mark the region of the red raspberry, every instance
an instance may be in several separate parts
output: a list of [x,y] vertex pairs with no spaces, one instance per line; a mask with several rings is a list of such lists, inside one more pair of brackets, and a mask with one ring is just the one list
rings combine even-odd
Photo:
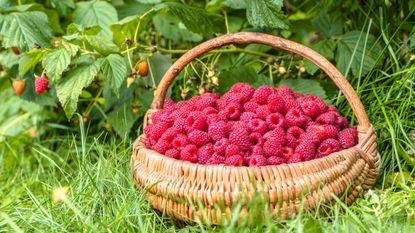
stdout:
[[168,124],[164,122],[161,122],[157,124],[152,124],[147,126],[144,130],[146,136],[152,139],[157,140],[159,139],[168,128]]
[[267,100],[267,104],[270,111],[275,113],[276,112],[281,113],[285,113],[285,103],[283,99],[283,98],[276,94],[270,94]]
[[306,161],[314,159],[316,155],[316,146],[314,143],[310,142],[305,142],[301,143],[296,147],[295,152],[296,153],[300,154],[302,157],[302,161]]
[[189,140],[195,145],[199,147],[204,145],[210,142],[211,141],[209,136],[207,132],[199,130],[195,130],[191,132],[188,135]]
[[297,99],[303,96],[303,94],[298,92],[293,92],[293,95],[295,99]]
[[145,141],[145,145],[149,148],[153,148],[151,147],[154,146],[157,142],[158,141],[149,137],[146,137]]
[[198,159],[198,163],[202,164],[206,164],[209,159],[210,158],[211,158],[214,152],[213,145],[212,143],[209,143],[199,148],[197,152]]
[[267,159],[267,164],[270,165],[278,165],[286,163],[286,160],[284,158],[275,156],[272,156]]
[[290,147],[283,147],[283,156],[281,156],[287,160],[294,154],[294,149]]
[[325,125],[323,126],[324,130],[323,131],[327,139],[328,138],[332,138],[336,139],[337,137],[338,131],[336,127],[332,125]]
[[336,127],[332,125],[322,125],[314,124],[309,126],[308,126],[306,131],[309,132],[316,134],[320,140],[321,141],[328,138],[336,138],[338,132]]
[[191,112],[187,107],[187,104],[186,107],[182,108],[181,107],[178,111],[178,116],[183,118],[187,118],[188,116]]
[[348,125],[347,120],[339,114],[340,115],[336,117],[336,121],[335,122],[338,127],[343,128],[347,127]]
[[194,130],[206,130],[207,128],[206,118],[201,111],[195,111],[193,113],[192,111],[186,119],[185,124],[185,130],[188,132],[190,132]]
[[234,103],[230,103],[230,104],[226,106],[224,110],[225,112],[226,118],[229,120],[235,120],[239,119],[240,116],[242,112],[242,108],[240,104]]
[[252,112],[243,112],[241,115],[239,120],[242,122],[247,123],[251,120],[253,119],[257,119],[258,118],[256,114]]
[[274,140],[276,140],[278,144],[282,145],[286,145],[287,141],[287,138],[285,130],[282,128],[277,128],[273,130],[266,133],[263,137],[266,141],[267,140],[271,138]]
[[291,109],[301,109],[301,108],[300,104],[293,99],[285,99],[285,108],[287,111]]
[[277,88],[275,88],[275,90],[277,94],[285,99],[294,99],[293,93],[294,94],[291,88],[287,86],[283,85],[282,85]]
[[304,97],[305,98],[311,101],[315,102],[320,109],[321,112],[323,112],[327,111],[327,106],[323,99],[322,100],[319,96],[310,94],[305,94]]
[[175,102],[171,99],[170,98],[166,98],[164,101],[163,108],[164,109],[168,111],[172,111],[174,110],[176,105]]
[[236,145],[243,151],[249,150],[250,144],[248,131],[244,128],[238,127],[237,128],[235,127],[229,136],[229,142]]
[[177,118],[176,119],[172,127],[176,133],[183,133],[187,132],[185,130],[185,126],[186,118],[179,118],[181,117]]
[[244,101],[242,102],[246,102],[250,100],[255,91],[255,89],[251,86],[249,84],[243,83],[237,83],[233,85],[229,91],[231,93],[240,93],[241,95],[241,99]]
[[281,128],[285,126],[285,120],[284,116],[280,113],[271,113],[271,114],[267,116],[265,120],[267,125],[270,130],[278,128]]
[[39,76],[41,77],[36,77],[34,83],[35,87],[35,91],[37,94],[41,94],[45,92],[48,87],[49,83],[47,79],[43,76]]
[[218,153],[214,153],[210,159],[209,157],[209,159],[206,163],[207,165],[211,165],[220,164],[224,162],[225,161],[225,157],[222,156],[217,154]]
[[229,157],[233,155],[241,154],[241,152],[238,146],[231,144],[229,145],[228,145],[225,151],[225,157]]
[[300,106],[305,115],[310,117],[313,119],[314,119],[319,116],[322,112],[320,108],[319,107],[316,102],[307,100],[309,101],[303,101],[299,102],[300,104]]
[[296,126],[292,126],[294,127],[290,127],[287,131],[287,138],[288,146],[294,148],[299,144],[299,140],[302,134],[304,134],[304,130]]
[[244,111],[247,112],[251,112],[255,113],[257,108],[260,106],[258,103],[254,102],[246,102],[243,106]]
[[300,145],[302,143],[312,143],[317,146],[320,144],[321,140],[314,132],[306,132],[300,136],[299,141]]
[[189,144],[181,150],[180,155],[180,159],[185,161],[189,161],[193,163],[196,163],[198,161],[197,152],[198,151],[196,146],[191,144]]
[[174,119],[168,111],[164,110],[157,110],[159,111],[155,112],[151,115],[152,123],[155,124],[159,123],[160,122],[166,122],[169,126],[169,127],[173,125],[174,123]]
[[222,99],[218,99],[217,101],[216,99],[216,106],[218,107],[215,107],[219,110],[220,110],[224,109],[227,105],[226,100]]
[[179,150],[175,149],[170,149],[166,151],[165,154],[167,156],[172,158],[177,159],[180,157],[180,154]]
[[340,150],[340,142],[334,139],[330,138],[323,141],[318,148],[317,152],[317,156],[318,158],[327,156],[332,153],[336,152]]
[[233,93],[227,92],[229,93],[224,94],[221,99],[222,100],[224,104],[228,105],[232,103],[241,104],[245,103],[244,102],[244,99],[243,94],[239,93]]
[[157,143],[151,148],[158,152],[162,154],[164,154],[167,150],[172,149],[170,144],[167,141],[160,139],[157,142]]
[[184,108],[186,108],[187,104],[187,101],[178,101],[180,102],[176,103],[175,108],[176,110]]
[[219,122],[212,123],[208,128],[208,133],[210,138],[215,141],[218,141],[223,138],[226,138],[228,134],[227,127],[227,123],[224,121],[217,121]]
[[252,97],[252,101],[262,105],[265,104],[267,104],[267,102],[269,95],[273,94],[274,92],[273,88],[268,86],[262,86],[255,90],[255,91]]
[[246,162],[249,166],[253,167],[251,166],[263,166],[267,165],[267,161],[265,157],[261,155],[253,155],[245,159],[247,160]]
[[175,136],[171,143],[172,145],[175,149],[179,149],[179,150],[188,145],[189,143],[189,141],[187,137],[185,136],[187,135],[179,134],[177,135],[175,135]]
[[237,121],[229,121],[228,120],[227,125],[228,132],[230,132],[237,128],[242,128],[248,131],[249,134],[249,129],[246,123],[245,122]]
[[247,125],[251,132],[256,132],[261,134],[261,135],[267,132],[267,127],[266,123],[262,120],[258,119],[253,119],[249,121]]
[[216,110],[214,107],[209,106],[202,110],[203,114],[207,116],[213,114],[218,114],[217,108]]
[[206,116],[206,121],[208,125],[216,123],[220,121],[222,121],[222,119],[218,116],[220,115],[214,114],[210,114]]
[[251,155],[262,155],[262,156],[264,155],[264,151],[262,146],[253,146],[251,149]]
[[292,156],[287,159],[287,163],[297,163],[302,162],[302,156],[300,154],[296,153],[295,152]]
[[356,128],[352,127],[354,128],[347,128],[343,130],[338,133],[338,139],[342,148],[346,149],[352,147],[357,144],[358,140],[358,136]]
[[337,112],[338,114],[338,110],[335,106],[331,105],[329,107],[328,105],[327,112]]
[[226,148],[227,148],[229,144],[229,140],[227,138],[223,138],[221,139],[214,144],[214,152],[222,156],[223,155],[225,155]]
[[198,103],[202,98],[202,96],[193,96],[192,98],[187,101],[187,106],[186,106],[188,110],[193,111],[199,110],[197,105],[197,101]]
[[285,121],[287,126],[295,126],[302,127],[306,125],[307,121],[307,120],[304,114],[301,110],[297,109],[290,109],[287,113],[285,117]]
[[195,103],[195,105],[196,109],[201,111],[206,108],[208,107],[212,107],[215,108],[216,106],[216,99],[212,96],[204,94],[200,100]]
[[264,120],[265,120],[267,116],[271,114],[271,111],[269,110],[267,105],[261,105],[256,109],[256,113],[258,117]]
[[249,137],[249,142],[250,140],[251,145],[258,146],[263,146],[264,142],[262,138],[262,135],[260,133],[256,132],[252,133],[251,133]]
[[265,141],[263,148],[264,152],[264,154],[266,157],[275,156],[282,156],[283,152],[283,145],[280,144],[276,138],[269,138],[269,139]]
[[226,158],[224,162],[225,165],[228,166],[241,166],[243,163],[243,157],[241,155],[237,154]]
[[322,125],[327,124],[327,125],[331,125],[335,124],[337,117],[337,116],[336,112],[327,112],[322,114],[316,118],[315,122]]

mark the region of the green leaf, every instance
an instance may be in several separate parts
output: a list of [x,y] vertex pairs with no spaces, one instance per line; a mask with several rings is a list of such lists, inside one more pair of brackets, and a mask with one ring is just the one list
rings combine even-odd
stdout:
[[222,3],[226,6],[233,9],[246,9],[248,5],[246,0],[226,0]]
[[30,12],[16,12],[0,17],[0,35],[3,35],[5,37],[3,41],[3,46],[7,48],[15,46],[19,48],[23,51],[27,51],[31,49],[34,44],[39,44],[42,48],[46,48],[50,47],[49,41],[52,37],[52,31],[49,25],[48,18],[45,13],[36,11]]
[[185,25],[187,29],[195,33],[204,35],[214,33],[218,33],[225,32],[225,26],[224,18],[220,15],[208,12],[200,8],[193,7],[178,3],[171,2],[165,3],[171,13],[177,17]]
[[23,77],[31,68],[35,66],[41,61],[45,54],[47,54],[47,51],[38,49],[36,49],[31,51],[30,51],[20,57],[19,62],[19,76]]
[[45,56],[42,62],[44,68],[45,68],[47,76],[53,80],[54,81],[55,81],[59,80],[63,72],[69,65],[71,61],[71,56],[69,52],[64,48],[60,48],[60,49],[55,50]]
[[149,57],[148,58],[149,67],[150,71],[149,74],[145,81],[148,85],[153,86],[152,80],[150,79],[154,79],[155,85],[158,85],[161,79],[172,64],[172,60],[170,56],[163,55],[158,53],[156,53]]
[[256,27],[263,28],[276,28],[287,29],[288,25],[283,20],[284,16],[281,9],[283,5],[283,0],[248,0],[247,3],[247,18],[250,24]]
[[102,32],[100,32],[100,35],[105,36],[112,38],[112,33],[109,27],[110,24],[118,21],[118,18],[116,10],[112,5],[107,2],[103,1],[92,1],[88,2],[80,2],[76,4],[76,8],[73,14],[73,22],[87,27],[92,26],[98,25],[102,28]]
[[66,16],[68,16],[75,7],[75,4],[73,0],[50,0],[50,4],[59,12],[59,14]]
[[135,16],[129,16],[120,21],[116,23],[111,25],[110,27],[113,34],[113,39],[115,43],[119,45],[124,44],[126,38],[127,39],[128,38],[133,40],[137,25],[139,21],[139,17]]
[[62,44],[63,46],[68,52],[72,57],[76,56],[76,55],[80,48],[78,45],[73,44],[66,41],[62,41]]
[[57,95],[62,105],[68,119],[70,119],[76,110],[79,96],[82,93],[82,89],[86,87],[93,81],[99,70],[99,65],[96,63],[86,65],[82,65],[68,72],[58,85],[56,87],[57,91]]
[[[336,44],[333,40],[329,39],[324,39],[315,44],[311,46],[311,48],[322,55],[326,58],[330,60],[334,58],[334,53],[336,46]],[[316,72],[319,68],[310,61],[306,59],[305,58],[304,64],[308,73],[312,75]]]
[[337,67],[345,76],[348,71],[349,66],[351,71],[354,76],[363,75],[367,74],[376,64],[376,62],[379,57],[381,52],[381,48],[379,44],[375,43],[376,41],[373,35],[358,31],[352,31],[346,33],[337,43],[337,50],[335,59],[337,63]]
[[146,4],[156,4],[162,2],[162,0],[135,0],[138,2]]
[[54,34],[58,34],[63,33],[63,31],[61,27],[60,22],[59,16],[57,11],[49,9],[42,10],[48,17],[49,24],[51,28],[52,29]]
[[123,138],[128,137],[129,132],[130,132],[133,125],[137,118],[132,112],[132,108],[130,103],[127,103],[108,114],[108,120],[111,124],[118,135]]
[[103,73],[105,79],[108,83],[106,84],[109,85],[117,96],[119,95],[119,90],[126,77],[127,73],[127,67],[123,57],[117,54],[111,54],[104,59],[101,65],[101,69]]
[[153,17],[153,19],[154,27],[155,25],[156,30],[160,32],[165,38],[173,40],[177,42],[182,41],[191,41],[196,42],[200,41],[204,38],[203,37],[199,35],[192,32],[189,32],[185,26],[182,22],[180,22],[178,18],[172,15],[168,14],[159,14]]
[[234,67],[228,70],[222,71],[219,75],[219,84],[218,91],[223,94],[223,93],[227,92],[230,88],[230,87],[236,83],[241,82],[248,83],[254,85],[258,80],[258,75],[254,69],[252,67],[248,66],[237,66],[239,67]]
[[294,91],[303,93],[304,94],[313,94],[318,96],[327,101],[327,96],[325,91],[321,85],[320,84],[320,83],[315,80],[305,79],[284,79],[280,81],[279,85],[286,85],[292,88]]
[[54,96],[52,96],[51,91],[49,91],[41,95],[35,93],[34,81],[35,79],[34,75],[31,73],[26,73],[25,77],[24,78],[26,82],[26,87],[22,97],[24,100],[35,103],[39,105],[46,106],[56,106],[56,100]]
[[86,36],[86,38],[89,44],[99,53],[105,56],[106,55],[113,53],[118,53],[120,48],[111,41],[106,38],[101,36]]
[[130,16],[138,16],[144,14],[144,13],[152,8],[152,5],[148,4],[144,4],[137,2],[125,2],[124,4],[116,7],[118,13],[119,19],[123,19]]
[[311,21],[313,26],[319,31],[326,37],[332,37],[332,36],[341,34],[342,32],[344,21],[341,14],[338,12],[330,12],[330,14],[324,12],[319,14]]

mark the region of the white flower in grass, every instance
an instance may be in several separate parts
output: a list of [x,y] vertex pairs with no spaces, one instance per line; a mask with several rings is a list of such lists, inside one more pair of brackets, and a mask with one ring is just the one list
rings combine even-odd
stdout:
[[52,199],[53,203],[58,203],[63,201],[67,199],[69,190],[69,187],[65,186],[64,187],[60,187],[54,188],[53,192],[52,193]]

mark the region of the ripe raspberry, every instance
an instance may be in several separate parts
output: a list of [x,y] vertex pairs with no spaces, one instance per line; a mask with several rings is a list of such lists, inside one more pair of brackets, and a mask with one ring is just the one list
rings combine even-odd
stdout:
[[228,92],[229,93],[240,93],[241,95],[241,99],[244,101],[242,102],[246,102],[250,100],[255,91],[255,89],[251,86],[249,84],[243,83],[235,83]]
[[287,163],[295,163],[302,162],[302,156],[300,154],[296,153],[295,153],[290,157],[288,158]]
[[265,157],[261,155],[253,155],[245,159],[247,160],[246,162],[250,167],[253,166],[265,166],[267,163],[267,161]]
[[179,149],[179,150],[188,145],[189,143],[189,141],[187,137],[185,137],[187,136],[183,134],[179,134],[176,136],[175,137],[171,143],[172,145],[175,149]]
[[327,112],[332,112],[330,111],[334,112],[338,112],[338,110],[335,106],[331,105],[329,107],[328,105]]
[[45,92],[48,87],[49,83],[45,76],[39,76],[41,77],[36,77],[34,83],[35,87],[35,91],[37,94],[41,94]]
[[254,102],[246,102],[243,106],[244,111],[247,112],[251,112],[255,113],[257,108],[260,106],[258,103]]
[[227,123],[224,121],[217,121],[219,122],[212,123],[208,128],[208,134],[211,139],[215,141],[218,141],[223,138],[226,138],[228,134],[227,127]]
[[278,141],[276,138],[269,138],[269,139],[265,141],[263,148],[265,157],[276,156],[282,156],[283,152],[283,147]]
[[242,122],[247,123],[251,120],[253,119],[257,119],[257,115],[255,113],[251,112],[243,112],[241,115],[239,120]]
[[206,121],[208,125],[210,125],[216,123],[220,121],[222,121],[222,119],[218,116],[220,115],[214,114],[210,114],[206,116]]
[[320,144],[321,140],[314,132],[306,132],[300,136],[299,141],[300,144],[305,143],[312,143],[317,146]]
[[225,165],[228,166],[241,166],[243,163],[243,157],[241,155],[237,154],[226,158],[224,162]]
[[281,128],[285,126],[285,120],[284,116],[280,113],[272,113],[265,118],[267,126],[270,130],[278,128]]
[[317,156],[318,158],[327,156],[332,153],[336,152],[340,150],[340,142],[334,139],[330,138],[323,141],[318,148],[317,152]]
[[221,139],[214,144],[214,152],[220,155],[225,155],[226,148],[227,148],[229,144],[229,140],[227,138],[223,138]]
[[335,124],[337,116],[338,115],[334,112],[326,112],[317,117],[315,121],[316,123],[324,125],[324,124],[331,125]]
[[170,128],[166,130],[160,138],[160,140],[163,140],[169,144],[172,144],[173,141],[176,137],[177,136],[175,131],[171,128]]
[[241,152],[238,146],[231,144],[229,145],[228,145],[225,151],[225,157],[229,157],[233,155],[241,154]]
[[305,115],[310,117],[313,119],[314,119],[322,113],[322,112],[318,105],[313,101],[301,101],[300,104],[300,106]]
[[276,112],[281,113],[285,113],[285,103],[283,99],[283,98],[276,94],[270,94],[267,100],[267,104],[270,111],[274,113]]
[[187,118],[191,112],[187,107],[187,104],[186,107],[185,107],[178,109],[178,116],[183,118]]
[[343,117],[339,115],[341,114],[338,114],[337,118],[336,116],[336,120],[335,122],[337,126],[341,129],[342,129],[348,126],[347,120]]
[[207,132],[199,130],[193,130],[195,131],[191,131],[188,135],[189,140],[195,145],[199,147],[204,145],[210,142],[210,138]]
[[177,117],[172,127],[176,133],[184,133],[186,132],[185,129],[186,118]]
[[201,111],[208,107],[212,107],[215,108],[216,106],[216,98],[213,97],[213,96],[206,94],[205,94],[195,103],[195,107],[196,109]]
[[159,139],[168,128],[168,124],[164,122],[161,122],[157,124],[152,124],[147,126],[144,130],[146,136],[152,139],[157,140]]
[[247,130],[250,134],[249,129],[246,123],[245,122],[237,121],[229,121],[228,120],[227,125],[228,132],[232,132],[233,130],[237,128],[241,128]]
[[191,144],[189,144],[181,150],[180,155],[180,159],[185,161],[189,161],[193,163],[196,163],[198,161],[197,152],[198,151],[196,146]]
[[287,111],[291,109],[301,109],[301,108],[300,104],[293,99],[285,99],[285,107]]
[[290,147],[294,148],[299,144],[299,140],[302,134],[304,134],[304,130],[296,126],[292,126],[294,127],[290,127],[287,131],[287,142]]
[[278,165],[286,163],[286,160],[284,158],[275,156],[272,156],[267,159],[267,164],[270,165]]
[[214,152],[213,145],[212,143],[209,143],[199,148],[197,152],[198,159],[198,163],[202,164],[206,164],[209,159],[210,158],[211,158]]
[[356,128],[352,127],[354,128],[347,128],[343,130],[338,133],[338,139],[342,148],[346,149],[352,147],[357,144],[358,140],[358,136]]
[[187,106],[187,101],[178,101],[180,102],[176,103],[175,108],[177,110],[184,108],[184,110]]
[[206,130],[207,128],[206,118],[201,111],[195,111],[193,113],[192,111],[186,119],[185,124],[185,130],[188,132],[190,132],[194,130]]
[[267,104],[267,102],[269,95],[273,94],[274,92],[273,88],[268,86],[262,86],[255,90],[255,91],[252,97],[252,101],[262,105],[265,104]]
[[261,135],[267,132],[267,127],[266,123],[262,120],[258,119],[253,119],[249,121],[247,125],[251,132],[256,132],[261,134]]
[[240,116],[242,112],[242,108],[240,104],[234,103],[230,103],[230,104],[226,106],[224,110],[225,112],[226,118],[229,120],[235,120],[239,119]]
[[323,131],[327,139],[328,138],[332,138],[336,139],[337,137],[338,131],[336,127],[332,125],[323,125],[324,129]]
[[160,122],[164,122],[168,124],[170,128],[174,123],[174,119],[175,118],[171,117],[170,112],[169,112],[165,110],[157,110],[159,111],[155,112],[151,115],[152,123],[155,124],[159,123]]
[[172,149],[170,144],[166,141],[160,138],[157,142],[152,148],[153,149],[162,154],[164,154],[167,150]]
[[197,101],[198,103],[202,98],[202,96],[193,96],[192,98],[187,101],[187,109],[191,111],[194,111],[199,110],[197,105]]
[[311,101],[315,102],[320,109],[321,112],[326,112],[327,110],[327,106],[323,99],[322,100],[319,96],[310,94],[305,94],[304,97],[305,98]]
[[225,157],[221,156],[216,153],[214,153],[211,158],[210,157],[206,163],[208,165],[214,165],[223,163],[225,161]]
[[261,105],[256,109],[256,113],[259,118],[265,120],[267,116],[271,114],[271,111],[269,110],[267,105]]
[[171,99],[170,98],[166,98],[164,101],[163,108],[164,109],[168,111],[173,111],[175,108],[175,104],[176,106],[175,102]]
[[264,156],[264,151],[262,146],[252,146],[249,152],[251,152],[250,155],[260,155]]
[[175,149],[170,149],[166,151],[165,154],[167,156],[172,158],[177,159],[180,157],[180,154],[179,150]]
[[291,99],[289,98],[293,99],[294,98],[292,89],[290,87],[283,85],[282,85],[277,88],[275,88],[275,90],[277,94],[285,99]]
[[252,133],[251,133],[249,137],[249,142],[250,140],[251,145],[258,146],[263,146],[264,142],[262,138],[262,135],[260,133],[256,132]]
[[286,159],[284,160],[288,160],[294,153],[294,149],[290,147],[285,146],[287,147],[283,147],[283,153],[282,157]]
[[266,140],[271,139],[271,138],[277,142],[278,144],[282,145],[286,145],[287,141],[287,138],[285,130],[282,128],[277,128],[273,130],[266,133],[263,137]]
[[305,161],[311,160],[315,158],[316,153],[316,146],[314,143],[310,142],[302,142],[296,147],[295,152],[296,153],[300,154],[302,156],[302,160]]
[[214,115],[218,113],[217,109],[216,109],[213,107],[209,106],[202,110],[203,114],[207,116],[210,115],[214,114],[212,115]]
[[285,117],[285,121],[287,126],[295,126],[302,127],[306,125],[307,121],[307,120],[304,114],[301,110],[297,109],[290,109],[287,113]]
[[233,93],[227,92],[229,93],[224,94],[221,99],[226,105],[233,103],[239,104],[243,104],[245,102],[244,99],[243,94],[239,93]]
[[154,146],[157,142],[158,141],[149,137],[146,137],[145,141],[145,145],[149,148],[153,148],[151,147]]
[[309,126],[308,126],[306,130],[308,132],[310,132],[316,134],[320,140],[321,141],[328,138],[336,138],[338,132],[336,127],[332,125],[323,125],[313,124]]
[[244,128],[240,128],[240,127],[238,128],[234,128],[232,132],[230,133],[229,138],[229,142],[236,145],[243,151],[249,150],[250,144],[248,131]]

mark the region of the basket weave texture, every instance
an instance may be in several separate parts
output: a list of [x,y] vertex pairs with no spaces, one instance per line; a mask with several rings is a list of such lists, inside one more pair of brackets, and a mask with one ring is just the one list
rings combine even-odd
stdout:
[[184,67],[196,58],[209,51],[228,44],[242,44],[259,43],[295,53],[308,59],[325,71],[347,99],[358,121],[358,144],[348,149],[333,153],[326,157],[299,163],[274,166],[250,167],[236,167],[220,165],[203,165],[172,159],[146,147],[144,143],[145,136],[140,134],[133,146],[132,164],[134,171],[134,177],[138,187],[147,190],[147,198],[157,210],[164,211],[167,215],[183,221],[207,221],[218,224],[224,219],[232,217],[232,209],[238,202],[242,202],[241,213],[245,214],[249,213],[249,202],[255,194],[260,192],[264,200],[268,202],[269,209],[278,218],[287,219],[305,210],[315,210],[316,205],[323,204],[329,204],[334,201],[333,194],[339,197],[348,204],[352,203],[375,184],[380,164],[380,159],[376,149],[376,138],[374,129],[369,121],[361,101],[351,86],[343,76],[331,63],[318,53],[300,44],[271,35],[258,33],[241,32],[218,37],[205,42],[190,50],[175,62],[165,74],[156,90],[154,99],[150,109],[147,113],[144,122],[144,126],[151,124],[150,115],[162,107],[167,90],[171,83]]

